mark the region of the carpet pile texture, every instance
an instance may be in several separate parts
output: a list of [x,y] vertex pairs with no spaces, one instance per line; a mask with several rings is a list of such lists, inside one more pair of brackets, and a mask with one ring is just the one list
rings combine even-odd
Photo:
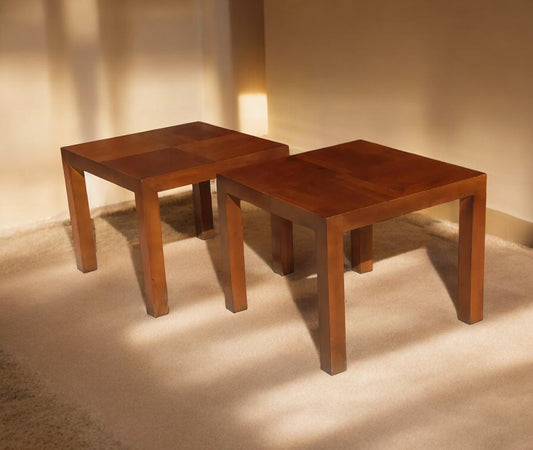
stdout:
[[316,297],[316,270],[313,233],[295,226],[295,273],[282,278],[270,270],[269,217],[262,211],[246,204],[243,209],[249,310],[234,315],[225,309],[221,283],[220,236],[205,241],[195,238],[190,193],[184,192],[161,199],[163,236],[170,314],[156,319],[146,315],[142,291],[142,275],[135,211],[129,207],[94,218],[99,270],[84,275],[76,269],[69,223],[58,223],[0,238],[0,448],[265,449],[305,448],[412,449],[533,449],[533,250],[488,237],[486,251],[485,319],[471,327],[457,320],[454,305],[457,287],[457,228],[416,213],[375,225],[373,271],[362,275],[351,271],[346,258],[345,277],[348,371],[332,377],[319,370]]

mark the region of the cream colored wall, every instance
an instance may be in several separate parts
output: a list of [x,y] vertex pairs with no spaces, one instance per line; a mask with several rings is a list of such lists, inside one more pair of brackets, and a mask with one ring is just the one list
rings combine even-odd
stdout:
[[[252,85],[254,91],[265,91],[262,1],[224,0],[117,0],[0,0],[0,232],[8,233],[15,229],[48,220],[67,217],[67,205],[59,153],[60,146],[195,120],[204,120],[249,131],[265,131],[266,111],[256,123],[242,123],[239,96]],[[87,183],[92,208],[134,198],[130,192],[88,175]]]
[[[157,0],[148,2],[131,0],[116,2],[89,0],[1,0],[0,5],[0,172],[0,229],[7,230],[56,217],[66,217],[67,206],[59,150],[60,146],[200,119],[202,114],[201,95],[201,67],[200,10],[196,1]],[[91,207],[132,199],[131,193],[101,180],[88,176],[87,181]]]
[[263,0],[201,0],[202,12],[203,93],[202,98],[204,120],[227,127],[256,135],[266,135],[268,131],[266,93],[264,41],[264,29]]
[[481,0],[462,1],[384,0],[361,1],[353,0],[265,0],[266,58],[270,137],[287,142],[294,151],[306,150],[357,138],[362,138],[488,172],[489,232],[514,237],[509,227],[522,226],[521,240],[533,244],[533,125],[533,21],[533,2],[526,0],[488,2]]
[[[532,134],[532,61],[529,50],[533,32],[529,24],[533,6],[527,0],[487,6],[485,2],[345,1],[291,0],[265,2],[266,43],[263,36],[263,0],[124,0],[118,3],[104,0],[0,0],[0,229],[2,233],[50,219],[68,217],[58,147],[69,144],[199,119],[259,135],[267,133],[264,51],[266,46],[270,137],[289,143],[294,152],[360,137],[484,170],[489,174],[489,232],[533,245],[532,179],[528,177],[533,167]],[[132,194],[88,175],[88,186],[92,208],[131,199]],[[444,207],[431,213],[453,219],[454,208]]]
[[[44,221],[67,218],[67,205],[59,153],[60,146],[197,120],[202,120],[260,135],[267,132],[262,0],[120,0],[0,0],[0,232],[6,233]],[[91,208],[133,199],[131,193],[87,174],[87,183]]]

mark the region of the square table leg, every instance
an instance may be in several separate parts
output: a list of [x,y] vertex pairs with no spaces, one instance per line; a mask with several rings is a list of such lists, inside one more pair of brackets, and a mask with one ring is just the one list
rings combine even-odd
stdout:
[[359,273],[364,273],[372,271],[373,267],[372,249],[373,229],[372,224],[358,229],[351,230],[351,254],[352,266],[355,271]]
[[200,239],[207,239],[213,237],[214,231],[211,191],[210,186],[210,181],[209,180],[194,184],[193,185],[193,202],[195,222],[196,234]]
[[220,183],[217,197],[218,201],[219,221],[221,242],[223,278],[225,299],[226,308],[233,312],[238,312],[247,309],[247,302],[245,272],[243,232],[242,214],[240,200],[223,192]]
[[271,214],[271,226],[272,262],[272,267],[274,272],[281,275],[285,275],[294,272],[293,244],[293,225],[291,221],[283,218],[274,214]]
[[85,272],[96,270],[97,267],[95,242],[93,233],[86,187],[84,172],[78,170],[70,165],[67,158],[63,157],[62,160],[64,172],[70,216],[72,227],[72,232],[77,266],[80,271]]
[[167,314],[169,310],[168,303],[162,239],[159,201],[157,192],[145,187],[141,185],[135,193],[136,209],[139,227],[139,236],[141,247],[144,281],[144,287],[146,298],[147,313],[155,317]]
[[459,320],[471,324],[482,320],[483,316],[484,263],[485,230],[486,200],[485,190],[475,195],[460,199],[459,238],[458,279],[459,289],[457,311]]
[[343,233],[341,229],[330,223],[326,222],[324,226],[316,232],[316,244],[318,283],[318,297],[321,369],[332,375],[342,372],[346,370],[346,342],[345,319],[344,288],[344,270]]

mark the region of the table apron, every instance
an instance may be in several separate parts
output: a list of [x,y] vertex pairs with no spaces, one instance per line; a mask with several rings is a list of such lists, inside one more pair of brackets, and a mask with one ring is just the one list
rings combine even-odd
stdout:
[[485,195],[486,187],[486,175],[483,174],[477,177],[461,181],[403,197],[391,200],[387,202],[374,205],[363,208],[337,216],[328,219],[336,222],[343,231],[348,231],[417,211],[441,204],[477,195]]
[[237,181],[222,175],[217,176],[217,188],[220,195],[228,194],[259,207],[295,223],[316,230],[321,230],[325,222],[333,223],[345,232],[434,206],[440,204],[476,195],[485,195],[486,183],[486,174],[432,189],[352,211],[338,216],[323,217],[279,199],[275,198],[242,184]]
[[139,181],[124,174],[118,173],[113,169],[107,167],[101,163],[95,162],[73,153],[64,151],[63,154],[69,164],[74,168],[80,171],[89,173],[95,176],[134,192],[139,188]]
[[252,204],[280,217],[289,220],[294,223],[316,230],[321,228],[327,219],[296,206],[270,196],[248,187],[232,179],[224,177],[223,175],[217,175],[217,195],[229,195],[241,200]]

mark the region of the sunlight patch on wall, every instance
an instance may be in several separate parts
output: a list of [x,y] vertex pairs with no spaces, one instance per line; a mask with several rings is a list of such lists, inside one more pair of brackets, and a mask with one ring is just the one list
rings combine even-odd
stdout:
[[238,107],[239,127],[240,131],[258,136],[265,136],[268,132],[268,110],[267,97],[265,93],[245,93],[238,96]]

